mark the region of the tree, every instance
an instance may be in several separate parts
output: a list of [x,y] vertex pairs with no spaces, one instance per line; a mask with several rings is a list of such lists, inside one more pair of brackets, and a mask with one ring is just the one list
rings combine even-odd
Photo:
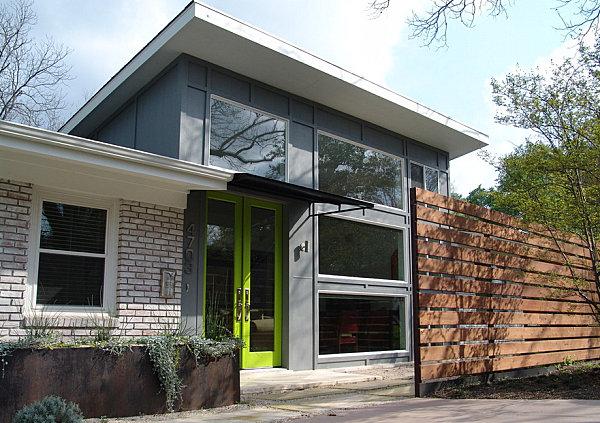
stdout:
[[66,47],[56,44],[50,38],[40,41],[34,41],[30,36],[30,31],[36,23],[36,17],[32,9],[32,0],[14,0],[0,5],[0,119],[7,120],[50,129],[57,129],[60,125],[60,112],[65,109],[64,96],[60,89],[69,78],[70,67],[64,62],[69,52]]
[[[508,10],[514,2],[513,0],[432,0],[431,10],[422,15],[414,14],[407,21],[412,30],[412,37],[424,39],[424,45],[430,45],[436,42],[446,46],[449,21],[455,20],[467,27],[473,27],[478,16],[484,14],[495,17],[502,15],[508,16]],[[569,33],[577,37],[582,36],[590,32],[595,32],[599,29],[600,19],[600,0],[556,0],[553,9],[557,12],[563,23],[564,29]],[[372,0],[369,5],[375,14],[381,14],[389,7],[391,0]],[[575,12],[570,11],[568,7],[575,7]]]
[[[499,185],[494,200],[498,205],[516,210],[525,220],[542,225],[559,250],[571,274],[569,280],[582,298],[591,306],[600,324],[600,263],[599,258],[600,230],[600,42],[593,48],[581,48],[578,56],[554,67],[549,77],[535,72],[510,74],[501,82],[493,81],[494,102],[502,109],[496,119],[501,123],[531,130],[533,134],[524,144],[496,162]],[[558,239],[561,231],[576,236],[584,246],[590,258],[593,277],[591,283],[580,278],[578,259],[567,254]]]

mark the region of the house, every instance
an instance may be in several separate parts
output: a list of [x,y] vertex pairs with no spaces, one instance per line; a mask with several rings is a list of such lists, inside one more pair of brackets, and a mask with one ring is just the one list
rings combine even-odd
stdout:
[[74,338],[88,335],[99,322],[112,328],[115,335],[138,336],[180,326],[208,337],[231,333],[247,341],[241,353],[241,368],[284,367],[294,370],[411,361],[411,293],[408,188],[415,185],[448,195],[448,161],[485,146],[486,135],[211,8],[193,1],[87,102],[57,133],[0,121],[0,224],[1,244],[0,336],[17,337],[41,319]]

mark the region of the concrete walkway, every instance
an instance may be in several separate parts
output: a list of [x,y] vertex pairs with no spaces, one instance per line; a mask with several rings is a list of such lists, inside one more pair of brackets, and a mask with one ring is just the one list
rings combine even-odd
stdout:
[[570,400],[543,400],[535,401],[513,400],[451,400],[414,398],[411,367],[406,367],[391,378],[383,379],[377,368],[371,373],[331,370],[296,372],[285,370],[242,371],[241,375],[242,403],[227,407],[178,413],[105,420],[111,423],[189,423],[212,422],[279,422],[293,420],[309,423],[358,422],[362,423],[381,422],[423,423],[431,421],[450,422],[479,422],[492,423],[525,422],[561,423],[582,422],[600,422],[600,401]]

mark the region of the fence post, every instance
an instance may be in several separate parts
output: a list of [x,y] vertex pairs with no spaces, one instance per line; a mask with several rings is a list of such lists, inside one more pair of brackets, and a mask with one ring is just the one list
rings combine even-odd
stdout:
[[421,381],[420,325],[419,290],[418,267],[417,223],[417,193],[416,188],[410,188],[410,208],[411,230],[410,234],[411,238],[412,284],[412,291],[413,337],[414,386],[415,396],[420,398],[421,394],[420,386]]

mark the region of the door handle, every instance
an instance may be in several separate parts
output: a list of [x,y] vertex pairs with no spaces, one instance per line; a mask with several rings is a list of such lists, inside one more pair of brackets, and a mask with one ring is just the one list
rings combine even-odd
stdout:
[[251,289],[247,288],[245,290],[245,321],[248,322],[250,317],[250,290]]
[[243,308],[242,299],[242,288],[237,288],[237,300],[236,319],[239,322],[243,321],[242,320],[242,306]]

